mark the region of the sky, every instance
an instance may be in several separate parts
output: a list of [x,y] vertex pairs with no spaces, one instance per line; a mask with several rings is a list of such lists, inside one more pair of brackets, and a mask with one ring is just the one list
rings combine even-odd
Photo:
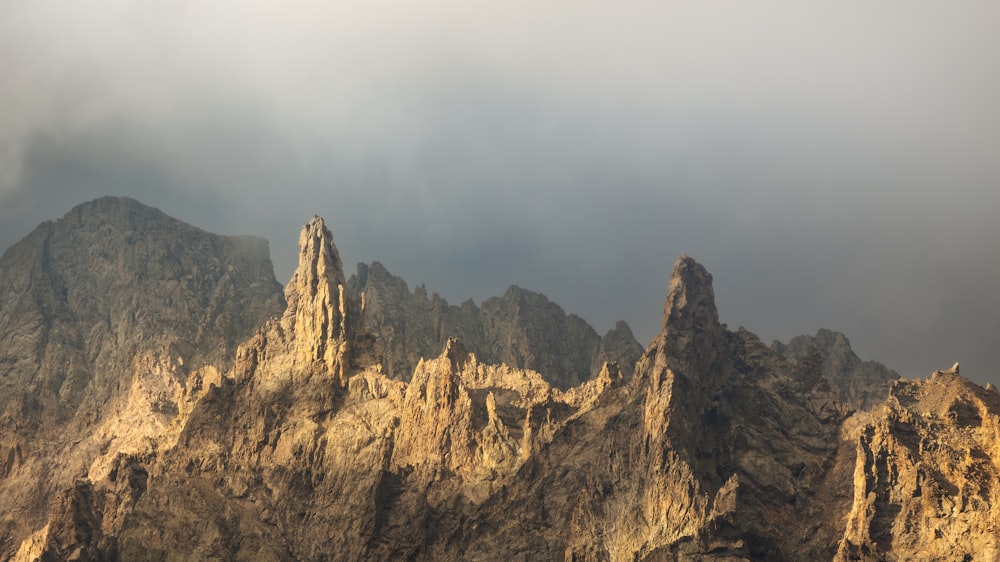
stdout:
[[43,220],[56,219],[77,204],[104,195],[127,195],[209,231],[267,237],[279,281],[286,282],[294,268],[298,230],[315,213],[326,218],[345,263],[379,261],[413,286],[421,282],[453,303],[499,295],[511,284],[541,292],[603,333],[624,318],[644,345],[659,331],[672,261],[685,252],[712,271],[721,320],[734,329],[742,324],[768,342],[827,328],[844,332],[862,359],[876,359],[912,379],[961,361],[963,374],[979,382],[1000,383],[1000,219],[1000,4],[994,1],[760,2],[386,0],[351,1],[174,0],[169,2],[0,0],[0,249],[9,247]]

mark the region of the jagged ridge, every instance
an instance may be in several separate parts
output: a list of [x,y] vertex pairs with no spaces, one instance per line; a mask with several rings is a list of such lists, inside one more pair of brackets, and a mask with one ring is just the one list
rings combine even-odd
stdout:
[[[364,326],[371,302],[348,289],[332,235],[319,218],[303,227],[299,268],[284,291],[288,306],[239,346],[232,369],[214,379],[191,379],[169,425],[140,431],[154,445],[124,451],[111,439],[104,468],[52,484],[51,511],[21,528],[7,527],[2,551],[26,560],[41,556],[57,558],[311,560],[457,559],[690,560],[911,559],[932,551],[943,557],[996,552],[1000,395],[946,371],[925,382],[896,381],[884,401],[854,384],[849,366],[856,364],[845,340],[820,332],[801,356],[802,341],[771,349],[746,330],[730,331],[720,323],[709,273],[686,255],[675,263],[664,308],[663,330],[646,349],[629,379],[617,364],[606,364],[596,378],[563,392],[532,371],[482,361],[457,340],[445,339],[436,358],[418,360],[409,383],[388,378],[376,337]],[[39,453],[13,448],[1,486],[44,477],[25,468]],[[94,450],[68,443],[59,453],[93,460]]]
[[364,323],[381,345],[384,368],[391,377],[407,380],[420,360],[436,356],[449,338],[456,337],[482,360],[537,371],[551,383],[564,391],[596,376],[605,362],[618,362],[627,378],[643,350],[626,323],[620,320],[603,338],[579,316],[568,314],[542,294],[511,286],[503,296],[488,299],[478,307],[471,299],[458,306],[451,305],[436,293],[429,295],[423,286],[418,286],[411,294],[405,280],[393,275],[378,261],[371,265],[359,264],[357,274],[350,278],[348,285],[355,294],[365,296]]

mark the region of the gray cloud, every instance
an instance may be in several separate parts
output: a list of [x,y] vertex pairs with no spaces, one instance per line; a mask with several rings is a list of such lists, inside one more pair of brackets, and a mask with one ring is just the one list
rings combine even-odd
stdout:
[[77,5],[41,0],[0,6],[0,104],[0,246],[7,247],[42,220],[56,218],[79,202],[105,194],[127,194],[208,230],[269,237],[279,279],[291,273],[299,225],[313,213],[325,215],[347,262],[380,260],[397,273],[454,301],[495,295],[512,283],[541,291],[603,330],[624,317],[644,340],[657,331],[671,262],[683,250],[712,270],[723,321],[781,340],[825,326],[848,333],[858,352],[916,378],[959,359],[971,377],[998,382],[991,355],[1000,333],[1000,253],[995,212],[1000,208],[1000,79],[993,70],[1000,43],[1000,8],[993,2],[761,3],[725,5],[676,2],[383,2],[367,3],[291,2],[143,3],[107,0]]

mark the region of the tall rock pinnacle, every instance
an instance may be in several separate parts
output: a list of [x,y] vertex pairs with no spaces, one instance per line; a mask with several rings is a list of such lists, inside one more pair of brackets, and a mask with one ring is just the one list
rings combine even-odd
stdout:
[[718,324],[718,313],[715,303],[711,275],[703,266],[687,255],[683,255],[675,262],[669,285],[669,292],[664,305],[664,331],[678,331],[701,330]]
[[[640,362],[635,369],[650,383],[645,409],[647,433],[658,440],[670,432],[675,440],[681,435],[681,442],[697,442],[697,436],[692,437],[691,428],[696,427],[701,414],[708,409],[713,396],[727,384],[732,369],[727,357],[731,356],[726,329],[719,323],[712,285],[712,277],[703,266],[690,257],[682,255],[675,262],[664,307],[663,331],[653,340],[653,356],[646,355],[652,362]],[[671,423],[676,419],[684,420],[679,424]]]
[[664,305],[663,329],[656,341],[661,351],[671,358],[670,368],[686,374],[700,373],[699,378],[710,374],[715,375],[725,370],[715,360],[727,345],[725,328],[720,324],[712,286],[712,276],[703,266],[687,255],[682,255],[676,261],[670,278],[668,295]]
[[332,234],[321,217],[315,216],[302,228],[299,244],[300,250],[298,267],[284,290],[288,306],[282,320],[282,328],[295,333],[295,353],[299,359],[320,364],[336,373],[343,384],[347,362],[348,299],[341,259],[333,241]]

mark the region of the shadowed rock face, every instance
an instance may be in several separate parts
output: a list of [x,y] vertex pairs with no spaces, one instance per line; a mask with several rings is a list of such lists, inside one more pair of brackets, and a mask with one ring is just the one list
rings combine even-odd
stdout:
[[[232,363],[235,347],[269,315],[282,309],[279,286],[273,278],[266,240],[248,237],[225,237],[206,233],[129,199],[104,198],[77,207],[60,220],[43,224],[0,257],[0,363],[5,366],[3,385],[18,390],[32,389],[32,400],[57,418],[18,416],[18,423],[40,425],[46,420],[65,421],[67,416],[98,416],[120,373],[128,368],[138,352],[156,347],[194,369],[206,363],[224,367]],[[4,392],[0,400],[7,405],[13,395]]]
[[[245,284],[200,300],[177,297],[199,325],[219,325],[216,311],[230,311],[232,333],[257,312],[269,311],[232,351],[236,335],[214,336],[206,328],[169,331],[175,309],[158,325],[162,277],[218,287],[225,277],[194,280],[213,263],[180,257],[177,275],[155,266],[107,299],[129,302],[133,340],[98,339],[113,383],[92,425],[47,413],[62,396],[53,389],[51,362],[56,320],[77,327],[83,314],[60,300],[44,267],[44,237],[35,233],[0,261],[37,276],[1,288],[6,362],[0,363],[0,381],[18,391],[6,395],[0,446],[0,500],[14,507],[0,532],[0,559],[161,560],[895,560],[997,556],[1000,393],[980,388],[949,370],[924,381],[887,381],[856,358],[842,336],[829,332],[769,348],[747,330],[729,331],[719,321],[709,272],[686,255],[675,263],[664,308],[663,329],[635,361],[634,373],[600,358],[628,356],[631,334],[623,324],[598,341],[581,337],[571,318],[542,296],[515,288],[496,300],[453,307],[419,289],[413,292],[377,264],[347,282],[332,236],[321,218],[313,218],[302,229],[299,266],[282,296],[271,283],[255,298]],[[474,345],[496,354],[515,353],[553,369],[602,367],[584,383],[554,383],[552,376],[478,356]],[[111,200],[90,205],[125,205],[184,232],[185,227],[134,203]],[[80,364],[92,370],[93,349],[79,345]],[[578,355],[567,341],[596,342]],[[37,446],[42,435],[58,444],[51,452]],[[288,305],[253,308],[250,298]],[[466,329],[473,344],[448,336]],[[66,269],[59,279],[86,278]],[[98,310],[115,308],[97,296]],[[213,259],[235,261],[224,251]]]
[[771,346],[783,355],[800,363],[805,370],[813,370],[825,378],[839,396],[841,401],[860,409],[867,409],[879,404],[883,401],[892,382],[899,378],[898,374],[876,361],[863,361],[854,353],[845,335],[821,328],[815,336],[798,336],[791,339],[787,345],[776,341]]
[[382,347],[385,370],[392,378],[407,380],[420,360],[435,357],[449,337],[457,338],[482,360],[536,371],[556,387],[564,390],[597,376],[605,362],[617,362],[627,378],[643,350],[626,323],[620,320],[603,338],[579,316],[569,314],[542,294],[511,286],[503,296],[488,299],[478,306],[470,300],[459,306],[450,305],[434,292],[429,298],[425,288],[419,285],[412,294],[405,281],[389,273],[381,263],[375,262],[370,266],[359,264],[357,273],[348,283],[354,293],[365,295],[364,322]]

